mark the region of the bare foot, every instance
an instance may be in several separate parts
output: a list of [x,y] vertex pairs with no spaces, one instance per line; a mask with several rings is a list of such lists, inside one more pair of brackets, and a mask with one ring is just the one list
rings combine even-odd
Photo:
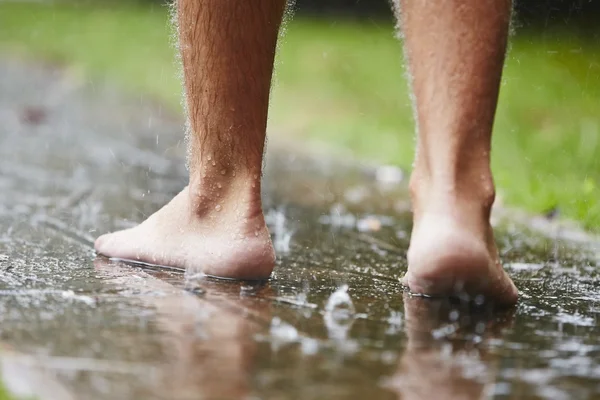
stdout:
[[473,202],[473,198],[460,200],[441,196],[430,196],[424,207],[413,196],[415,206],[414,223],[410,247],[408,253],[408,270],[402,282],[413,292],[434,296],[455,296],[467,294],[472,299],[481,294],[486,301],[502,305],[513,305],[517,300],[518,292],[515,286],[501,265],[494,239],[492,228],[489,222],[489,213],[492,202]]
[[102,236],[96,240],[95,247],[97,252],[103,255],[128,261],[180,268],[195,272],[201,272],[218,277],[240,279],[265,279],[269,277],[274,266],[275,256],[269,233],[266,226],[259,201],[244,201],[242,196],[235,197],[228,201],[220,201],[208,208],[192,204],[203,198],[199,195],[195,201],[187,186],[173,200],[142,223],[133,228]]

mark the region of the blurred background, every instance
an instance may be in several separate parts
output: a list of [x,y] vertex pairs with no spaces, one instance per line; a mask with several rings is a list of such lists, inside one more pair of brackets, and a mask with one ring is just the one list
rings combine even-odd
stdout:
[[[514,27],[503,80],[495,128],[493,164],[500,200],[503,204],[550,216],[556,215],[576,220],[592,231],[600,231],[600,28],[597,22],[600,15],[600,0],[523,0],[515,5]],[[404,74],[402,50],[388,2],[384,0],[298,0],[288,16],[278,54],[269,125],[270,137],[299,140],[309,146],[317,146],[335,154],[350,154],[361,160],[397,165],[410,169],[413,157],[414,138],[411,110]],[[0,57],[19,57],[30,61],[62,65],[90,83],[110,82],[132,96],[142,96],[163,103],[175,113],[180,113],[181,91],[173,49],[168,4],[159,0],[35,1],[0,1]]]

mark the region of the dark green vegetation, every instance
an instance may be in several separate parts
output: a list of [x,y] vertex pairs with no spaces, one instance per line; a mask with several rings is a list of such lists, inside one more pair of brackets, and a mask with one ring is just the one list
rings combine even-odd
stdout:
[[[578,220],[591,230],[600,231],[600,113],[600,48],[582,39],[567,35],[548,35],[519,32],[513,39],[507,62],[495,130],[493,165],[500,197],[504,203],[540,213],[556,208],[565,217]],[[337,151],[347,149],[359,158],[411,167],[413,143],[411,108],[403,75],[401,46],[394,36],[393,25],[385,23],[295,19],[286,26],[286,33],[280,47],[270,125],[271,134],[298,138]],[[153,96],[178,110],[181,96],[173,50],[169,44],[170,31],[167,11],[165,7],[115,6],[109,8],[0,3],[0,48],[5,52],[58,61],[72,66],[73,73],[87,79],[107,78],[120,84],[130,92]]]

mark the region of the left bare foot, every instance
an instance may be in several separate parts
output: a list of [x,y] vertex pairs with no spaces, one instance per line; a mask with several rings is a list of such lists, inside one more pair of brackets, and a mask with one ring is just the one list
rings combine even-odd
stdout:
[[204,196],[193,196],[187,187],[169,203],[136,227],[102,236],[96,240],[95,247],[98,253],[110,257],[135,262],[186,269],[224,278],[245,279],[265,279],[269,277],[274,266],[275,255],[259,201],[241,201],[241,191],[220,202],[211,203],[209,212],[204,205],[208,202]]

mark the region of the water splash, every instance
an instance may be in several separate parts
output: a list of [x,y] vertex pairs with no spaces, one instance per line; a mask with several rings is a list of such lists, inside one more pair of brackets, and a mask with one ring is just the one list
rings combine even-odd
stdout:
[[344,353],[355,353],[358,349],[358,342],[348,339],[349,332],[355,320],[356,313],[354,305],[348,292],[348,285],[343,285],[330,295],[325,307],[324,320],[328,333],[329,338],[335,342],[336,347]]

